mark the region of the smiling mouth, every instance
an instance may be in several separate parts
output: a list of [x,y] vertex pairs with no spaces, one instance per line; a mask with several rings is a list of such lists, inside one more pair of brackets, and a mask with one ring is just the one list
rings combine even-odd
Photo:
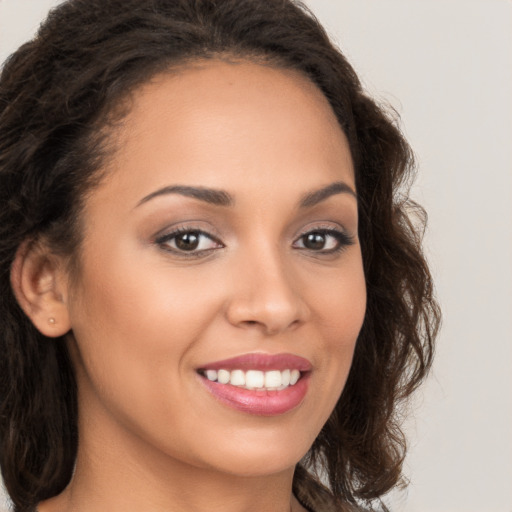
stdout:
[[284,414],[300,406],[307,394],[313,366],[309,360],[293,354],[277,354],[251,353],[228,359],[210,363],[200,367],[196,371],[207,391],[220,402],[243,413],[262,416],[274,416]]
[[262,391],[281,391],[295,385],[300,379],[302,375],[298,369],[270,370],[271,371],[251,370],[245,371],[241,369],[228,370],[222,368],[218,370],[212,369],[199,370],[198,373],[210,381],[249,390]]

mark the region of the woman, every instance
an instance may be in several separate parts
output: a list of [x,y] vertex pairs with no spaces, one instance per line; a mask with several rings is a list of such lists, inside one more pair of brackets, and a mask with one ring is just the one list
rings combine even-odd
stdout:
[[430,365],[439,315],[418,234],[407,215],[410,204],[400,190],[412,175],[412,154],[396,126],[363,91],[353,70],[303,5],[285,0],[71,0],[54,9],[34,40],[21,47],[5,64],[0,82],[1,306],[2,331],[0,456],[4,483],[18,511],[53,512],[103,510],[327,511],[377,507],[381,496],[400,482],[405,445],[398,421],[399,406],[423,380]]

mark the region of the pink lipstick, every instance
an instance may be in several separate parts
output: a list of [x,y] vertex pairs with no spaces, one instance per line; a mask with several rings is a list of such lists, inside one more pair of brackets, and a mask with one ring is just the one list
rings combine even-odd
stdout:
[[206,389],[217,399],[226,405],[246,413],[267,416],[283,414],[297,407],[303,400],[307,392],[312,365],[307,359],[291,354],[279,354],[273,355],[258,353],[254,353],[206,364],[197,370]]

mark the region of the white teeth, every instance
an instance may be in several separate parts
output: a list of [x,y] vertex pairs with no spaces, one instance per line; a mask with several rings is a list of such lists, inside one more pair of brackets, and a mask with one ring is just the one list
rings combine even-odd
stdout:
[[250,370],[246,372],[246,382],[245,384],[247,388],[251,389],[264,387],[264,379],[265,379],[263,371]]
[[286,389],[288,386],[296,384],[300,377],[300,371],[296,369],[292,370],[288,369],[281,371],[277,370],[273,370],[265,372],[257,370],[249,370],[246,372],[240,369],[230,371],[223,369],[217,370],[207,370],[203,373],[208,380],[222,384],[227,384],[248,389],[260,389],[269,391]]
[[205,374],[208,380],[213,381],[217,381],[217,371],[215,370],[206,370]]
[[236,386],[245,386],[246,384],[246,378],[245,373],[241,370],[235,370],[231,372],[230,383],[231,385]]
[[230,372],[226,370],[220,369],[218,372],[218,379],[217,377],[218,382],[222,384],[226,384],[230,382]]
[[277,388],[281,386],[282,385],[282,381],[281,372],[276,370],[277,371],[271,371],[265,372],[265,387],[268,388]]

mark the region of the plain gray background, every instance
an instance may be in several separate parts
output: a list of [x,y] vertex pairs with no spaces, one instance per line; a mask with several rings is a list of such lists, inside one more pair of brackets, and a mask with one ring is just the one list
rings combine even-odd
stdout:
[[[416,153],[420,170],[413,196],[426,207],[430,217],[426,243],[444,316],[433,374],[416,399],[413,418],[406,424],[411,444],[405,470],[412,482],[406,492],[391,494],[388,501],[393,512],[512,512],[512,268],[512,2],[508,0],[308,0],[309,4],[355,67],[368,90],[381,101],[392,104],[401,115],[405,132]],[[55,0],[0,0],[0,62],[32,34]]]

